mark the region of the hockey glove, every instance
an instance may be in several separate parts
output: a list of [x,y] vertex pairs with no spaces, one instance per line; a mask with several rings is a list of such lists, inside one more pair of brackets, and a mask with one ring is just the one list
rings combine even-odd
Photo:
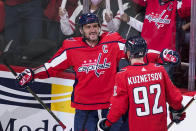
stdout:
[[97,127],[98,131],[109,131],[110,130],[110,126],[112,125],[106,125],[106,123],[107,119],[105,118],[101,119],[100,119],[97,124]]
[[178,52],[171,50],[167,49],[163,49],[163,50],[160,55],[161,58],[164,64],[170,64],[177,65],[181,62],[180,58],[180,54],[179,56]]
[[171,122],[172,121],[176,123],[180,123],[183,119],[184,121],[184,119],[186,116],[186,112],[183,112],[183,108],[179,110],[175,110],[171,107],[169,107],[170,115]]
[[30,82],[34,80],[34,72],[30,69],[25,69],[23,72],[18,75],[16,79],[19,84],[22,88],[25,88],[25,85]]

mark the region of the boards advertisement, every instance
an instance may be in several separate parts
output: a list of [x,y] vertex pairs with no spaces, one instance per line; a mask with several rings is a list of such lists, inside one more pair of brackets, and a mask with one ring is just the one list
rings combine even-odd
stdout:
[[[62,131],[62,129],[52,116],[48,113],[34,97],[25,89],[21,89],[17,83],[13,75],[8,71],[2,71],[1,69],[0,74],[0,131]],[[71,100],[71,94],[73,87],[74,80],[69,78],[69,79],[57,77],[52,77],[54,78],[50,78],[42,80],[37,80],[33,82],[33,83],[29,85],[31,88],[37,95],[47,106],[66,126],[66,131],[73,130],[73,121],[75,110],[70,106]]]

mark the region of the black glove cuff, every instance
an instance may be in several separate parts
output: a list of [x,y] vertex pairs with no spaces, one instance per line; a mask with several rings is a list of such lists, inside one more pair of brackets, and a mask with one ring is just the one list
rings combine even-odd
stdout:
[[173,113],[182,113],[184,109],[184,106],[182,106],[182,108],[178,110],[176,110],[171,107],[169,107],[169,111]]
[[105,131],[109,131],[110,127],[108,125],[107,127],[105,123],[107,119],[106,119],[100,123],[100,127]]

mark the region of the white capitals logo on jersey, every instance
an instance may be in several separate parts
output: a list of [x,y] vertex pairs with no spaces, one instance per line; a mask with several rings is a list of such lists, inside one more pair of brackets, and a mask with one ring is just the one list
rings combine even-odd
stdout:
[[165,15],[164,17],[164,15],[167,10],[162,10],[164,11],[160,14],[155,14],[153,11],[152,13],[145,16],[145,20],[146,19],[150,22],[148,23],[154,22],[155,24],[158,29],[162,27],[164,27],[165,24],[170,24],[171,20],[172,19],[167,19],[168,17],[168,15]]
[[104,58],[104,61],[102,65],[100,62],[102,54],[105,53],[108,53],[107,46],[108,45],[103,45],[102,47],[103,53],[102,52],[101,54],[100,52],[99,55],[96,61],[95,59],[94,62],[90,61],[88,62],[90,63],[86,63],[86,61],[84,61],[85,65],[84,63],[81,67],[78,68],[78,72],[86,72],[86,74],[90,71],[94,71],[96,76],[99,77],[102,73],[103,75],[105,71],[100,71],[100,72],[97,70],[101,70],[110,68],[111,64],[112,63],[107,63],[107,58]]

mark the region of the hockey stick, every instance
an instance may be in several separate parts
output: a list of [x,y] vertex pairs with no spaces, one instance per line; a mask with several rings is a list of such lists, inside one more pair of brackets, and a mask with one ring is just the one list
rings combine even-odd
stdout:
[[120,16],[124,14],[124,12],[122,0],[118,0],[118,4],[119,8]]
[[65,8],[67,1],[68,0],[62,0],[61,7],[62,9],[66,9]]
[[111,13],[110,4],[110,0],[106,0],[106,11],[109,15]]
[[[63,129],[63,130],[67,128],[66,127],[57,117],[45,104],[44,102],[43,104],[43,102],[36,94],[30,87],[26,85],[27,86],[25,86],[28,91],[29,92],[33,95],[36,100],[38,100],[38,101],[42,106],[43,108],[47,110],[50,114],[59,124]],[[2,56],[2,60],[4,65],[8,68],[15,77],[17,77],[17,74],[13,69],[7,62],[5,58],[4,57],[6,56]],[[11,40],[8,45],[3,52],[4,53],[0,55],[2,55],[7,52],[12,42]]]
[[[186,110],[192,103],[196,98],[196,94],[195,96],[193,96],[191,100],[187,103],[183,110],[184,113]],[[167,127],[168,130],[174,123],[173,121],[171,122],[170,123]]]
[[90,11],[89,7],[90,3],[89,5],[89,0],[83,0],[83,14],[91,12]]

